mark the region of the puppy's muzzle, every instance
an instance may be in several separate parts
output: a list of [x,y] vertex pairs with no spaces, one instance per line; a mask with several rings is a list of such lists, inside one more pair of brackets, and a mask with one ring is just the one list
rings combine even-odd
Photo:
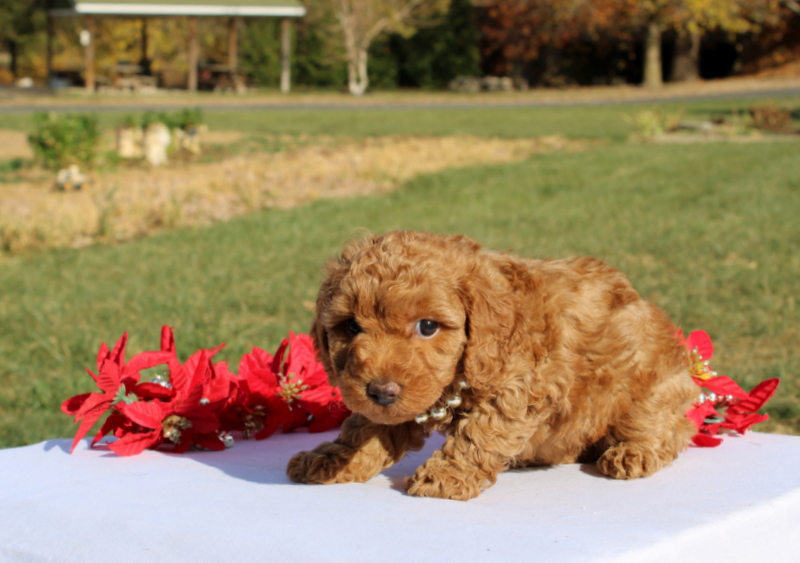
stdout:
[[401,388],[399,384],[393,381],[384,382],[376,381],[368,383],[367,390],[367,394],[372,401],[381,406],[387,406],[393,404],[397,399],[401,391]]

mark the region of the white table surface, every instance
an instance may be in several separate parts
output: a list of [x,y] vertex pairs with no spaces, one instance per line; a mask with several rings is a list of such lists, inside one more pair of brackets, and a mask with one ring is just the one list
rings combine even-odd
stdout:
[[800,561],[800,437],[752,433],[742,437],[729,437],[716,449],[691,448],[668,468],[645,480],[615,481],[601,476],[592,465],[573,465],[506,472],[478,498],[465,502],[408,497],[401,482],[442,440],[432,437],[424,451],[414,454],[365,484],[317,486],[291,484],[283,472],[290,455],[337,435],[333,433],[276,435],[262,442],[240,441],[226,452],[198,452],[179,455],[150,451],[126,459],[103,449],[89,450],[84,441],[70,457],[68,440],[53,440],[21,448],[0,450],[0,562],[231,562],[432,562],[467,561],[618,562],[765,561],[769,563]]

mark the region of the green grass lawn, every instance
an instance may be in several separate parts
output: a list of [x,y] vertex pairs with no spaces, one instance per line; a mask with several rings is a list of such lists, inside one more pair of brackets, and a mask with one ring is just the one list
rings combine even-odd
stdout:
[[[427,135],[464,134],[513,138],[558,134],[578,138],[626,139],[631,130],[628,118],[643,110],[657,107],[666,113],[684,111],[687,119],[700,120],[720,115],[729,116],[734,112],[744,115],[751,106],[774,104],[783,107],[800,108],[800,96],[783,96],[771,100],[745,97],[740,98],[667,103],[649,103],[532,107],[491,107],[473,108],[453,106],[389,109],[379,106],[366,109],[339,107],[331,109],[296,109],[276,107],[272,109],[250,110],[204,109],[203,117],[212,130],[237,130],[249,133],[312,134],[342,135],[356,137],[375,135],[406,134]],[[31,112],[0,113],[0,127],[30,131],[32,127]],[[115,128],[128,116],[142,113],[117,109],[96,113],[103,128]]]
[[[130,353],[157,347],[161,324],[175,326],[179,352],[184,358],[197,348],[227,342],[221,358],[233,361],[253,346],[273,349],[289,330],[307,331],[311,316],[306,303],[314,300],[324,261],[362,227],[376,232],[404,228],[468,234],[493,249],[510,249],[531,257],[598,256],[625,271],[642,294],[663,307],[684,330],[706,329],[716,344],[714,367],[748,387],[767,377],[781,376],[784,384],[768,410],[774,418],[764,429],[800,432],[800,331],[797,290],[800,269],[800,142],[718,143],[679,145],[638,145],[618,142],[630,128],[620,117],[632,109],[622,108],[361,111],[267,112],[249,121],[255,129],[257,120],[283,132],[302,131],[352,134],[411,133],[460,133],[519,136],[555,133],[611,139],[579,153],[539,155],[520,163],[455,170],[416,179],[394,193],[357,199],[324,201],[286,211],[267,211],[209,228],[180,230],[125,244],[41,253],[0,263],[0,448],[73,434],[72,422],[57,409],[64,398],[93,389],[93,383],[83,368],[92,368],[99,343],[115,341],[124,331],[130,332]],[[237,113],[229,128],[247,128],[248,118]],[[715,111],[701,104],[692,111]]]

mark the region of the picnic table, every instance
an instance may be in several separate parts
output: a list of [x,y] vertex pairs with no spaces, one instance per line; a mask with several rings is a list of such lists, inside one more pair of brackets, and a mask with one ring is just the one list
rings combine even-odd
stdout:
[[134,92],[151,92],[156,90],[157,86],[157,77],[151,75],[145,72],[145,68],[142,65],[129,63],[118,63],[108,68],[109,76],[104,76],[100,75],[95,78],[98,85],[98,89],[105,90],[127,91]]
[[220,64],[211,63],[198,65],[199,77],[198,87],[202,90],[211,90],[215,92],[233,91],[239,93],[244,92],[246,88],[245,76],[236,67],[225,64]]

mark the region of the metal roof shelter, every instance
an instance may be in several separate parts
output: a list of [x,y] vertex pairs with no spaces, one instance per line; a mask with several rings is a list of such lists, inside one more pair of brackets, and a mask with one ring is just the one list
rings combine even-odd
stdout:
[[230,17],[228,53],[229,59],[228,67],[235,73],[237,66],[237,30],[240,19],[244,17],[282,17],[281,58],[282,65],[281,78],[281,91],[288,92],[290,88],[290,50],[291,18],[302,17],[307,12],[298,0],[236,0],[232,2],[216,0],[50,0],[46,4],[48,16],[48,37],[47,58],[48,76],[52,68],[52,17],[83,16],[89,35],[86,39],[86,88],[93,92],[95,85],[94,60],[94,46],[91,36],[94,32],[94,18],[105,16],[126,16],[143,18],[142,38],[143,59],[147,58],[147,42],[146,17],[188,17],[189,36],[188,40],[189,74],[187,88],[192,91],[197,90],[199,47],[197,42],[196,17]]

